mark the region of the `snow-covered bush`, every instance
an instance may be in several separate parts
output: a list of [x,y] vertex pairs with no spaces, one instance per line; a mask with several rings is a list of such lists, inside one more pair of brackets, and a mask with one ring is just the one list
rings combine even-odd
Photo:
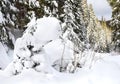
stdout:
[[[46,72],[46,73],[50,71],[50,65],[51,65],[50,61],[51,61],[49,56],[47,55],[46,50],[49,49],[45,46],[47,45],[54,41],[55,40],[59,39],[59,38],[61,34],[61,27],[59,22],[56,18],[52,18],[48,17],[48,18],[45,17],[37,20],[35,20],[35,18],[26,26],[28,27],[24,34],[21,38],[17,39],[16,44],[15,42],[14,58],[13,62],[6,68],[6,71],[10,72],[11,74],[15,74],[14,75],[19,73],[22,72],[23,69],[27,69],[31,68],[35,70],[40,72],[43,71],[41,72]],[[51,49],[52,51],[52,46]],[[53,55],[55,55],[54,53]]]

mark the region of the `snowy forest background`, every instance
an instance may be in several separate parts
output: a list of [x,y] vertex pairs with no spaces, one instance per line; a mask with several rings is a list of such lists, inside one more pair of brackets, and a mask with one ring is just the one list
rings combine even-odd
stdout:
[[[0,68],[2,72],[8,73],[11,75],[17,75],[21,74],[25,70],[33,69],[38,72],[50,73],[52,72],[75,73],[79,72],[82,68],[86,68],[91,69],[94,64],[106,54],[115,53],[120,54],[120,0],[107,0],[112,9],[112,19],[106,21],[102,16],[102,20],[98,20],[95,14],[91,4],[87,4],[87,0],[0,0]],[[112,83],[115,84],[120,84],[118,83]],[[90,84],[95,84],[93,83],[87,83]]]

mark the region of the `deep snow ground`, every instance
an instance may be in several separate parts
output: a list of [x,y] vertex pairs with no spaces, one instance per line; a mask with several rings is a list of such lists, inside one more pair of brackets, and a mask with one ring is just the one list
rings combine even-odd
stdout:
[[60,73],[56,71],[55,71],[51,73],[36,72],[35,70],[31,69],[27,70],[27,69],[22,72],[21,74],[14,76],[10,76],[4,71],[0,71],[0,84],[81,84],[79,83],[86,84],[120,84],[120,55],[117,55],[113,56],[110,54],[100,54],[104,56],[105,57],[102,57],[99,61],[98,60],[95,64],[91,69],[85,68],[83,68],[79,69],[79,71],[73,74],[65,73]]

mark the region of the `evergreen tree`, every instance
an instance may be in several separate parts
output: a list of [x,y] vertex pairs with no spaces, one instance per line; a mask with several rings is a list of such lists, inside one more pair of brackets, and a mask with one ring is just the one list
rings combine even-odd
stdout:
[[66,32],[68,36],[67,36],[69,40],[73,43],[73,52],[74,50],[73,56],[72,63],[68,63],[67,71],[71,72],[69,73],[74,73],[77,69],[78,68],[82,67],[81,66],[80,60],[82,59],[82,55],[80,55],[86,48],[87,38],[86,40],[87,29],[85,23],[86,25],[85,21],[83,13],[84,13],[82,6],[82,0],[66,0],[65,3],[64,9],[65,15],[64,20],[65,26],[64,24],[65,34],[66,36]]
[[28,0],[6,0],[8,1],[3,0],[1,2],[0,0],[1,4],[1,11],[3,15],[5,20],[4,20],[2,24],[8,29],[9,28],[24,29],[25,27],[24,26],[29,22],[32,15],[31,12],[32,14],[32,10],[36,8],[36,12],[37,11],[37,7],[36,4],[34,4]]
[[109,4],[110,2],[110,6],[111,6],[113,11],[112,12],[112,20],[110,24],[114,31],[113,34],[113,41],[115,45],[115,46],[114,50],[120,52],[120,0],[108,0]]
[[26,7],[20,3],[23,1],[17,0],[19,1],[13,0],[6,0],[8,1],[4,0],[1,0],[0,3],[0,10],[2,15],[2,19],[3,19],[0,25],[1,26],[0,31],[1,31],[0,35],[1,34],[0,36],[2,43],[6,44],[8,47],[12,48],[14,47],[11,39],[10,34],[11,33],[10,30],[13,31],[14,31],[14,27],[15,28],[19,29],[17,28],[22,29],[23,29],[26,24],[27,21],[28,23],[27,19],[28,20],[28,18],[26,18],[25,10],[26,12],[25,8],[26,10]]
[[[45,4],[44,2],[43,7],[44,11],[43,9],[44,12],[44,16],[56,17],[57,18],[62,22],[63,22],[64,12],[64,8],[63,10],[64,4],[65,1],[57,0],[45,0]],[[42,3],[39,4],[42,5]]]
[[66,26],[64,26],[68,29],[67,30],[69,33],[68,37],[70,41],[71,40],[73,42],[78,49],[79,50],[83,50],[85,46],[86,34],[86,30],[84,21],[82,13],[83,13],[83,8],[82,10],[81,4],[82,4],[80,0],[66,0],[65,3],[65,8],[64,6],[65,10],[64,9],[65,13],[65,20],[64,20],[66,24]]
[[90,16],[88,7],[87,0],[82,0],[81,4],[82,3],[83,16],[84,21],[85,23],[86,28],[87,27],[90,19]]
[[12,0],[4,1],[6,0],[1,0],[0,3],[0,5],[1,11],[3,15],[5,20],[2,24],[3,24],[6,26],[4,27],[11,28],[24,29],[25,28],[24,26],[30,21],[34,14],[36,18],[40,18],[44,16],[51,16],[56,17],[62,21],[63,16],[62,18],[61,14],[63,13],[63,9],[64,1],[58,0],[33,0],[35,1],[27,0]]
[[[24,31],[26,29],[25,25],[27,25],[27,24],[32,18],[34,15],[36,18],[40,18],[44,16],[52,16],[57,18],[61,20],[62,22],[63,20],[63,16],[60,15],[63,13],[63,9],[62,7],[64,4],[64,2],[59,0],[33,0],[35,1],[27,0],[1,0],[0,3],[0,7],[1,13],[3,17],[4,20],[1,22],[0,27],[0,31],[2,32],[0,36],[1,40],[5,43],[7,42],[7,44],[14,45],[8,40],[10,39],[9,35],[10,29],[13,33],[14,29],[18,29]],[[3,39],[4,36],[4,39],[8,39],[6,41],[4,40]]]
[[109,52],[112,50],[112,30],[111,29],[107,24],[104,18],[102,18],[101,23],[101,25],[105,34],[105,38],[104,36],[105,41],[104,42],[105,46],[104,51]]
[[4,43],[3,44],[3,45],[7,45],[9,47],[7,48],[14,49],[14,45],[12,40],[13,39],[9,37],[9,33],[11,33],[5,29],[5,28],[0,25],[0,42]]
[[95,38],[96,38],[94,33],[95,33],[96,30],[97,32],[96,25],[97,25],[96,22],[96,17],[95,17],[93,9],[91,3],[89,7],[89,12],[90,18],[89,23],[87,29],[87,37],[89,41],[89,43],[94,45],[95,43]]
[[90,44],[90,48],[94,49],[92,50],[97,50],[99,52],[104,52],[104,48],[105,48],[107,44],[106,41],[106,33],[102,27],[102,26],[98,20],[95,15],[91,4],[90,4],[89,8],[89,12],[90,18],[87,28],[87,38]]

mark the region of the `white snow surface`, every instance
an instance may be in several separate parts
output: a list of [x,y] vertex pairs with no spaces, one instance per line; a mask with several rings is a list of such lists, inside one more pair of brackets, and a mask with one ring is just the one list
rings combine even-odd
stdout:
[[3,44],[0,42],[0,68],[5,69],[10,62],[10,60],[7,53],[5,48]]
[[16,76],[9,76],[3,71],[0,72],[0,84],[17,84],[15,83],[20,84],[81,84],[79,83],[86,84],[120,84],[120,55],[112,56],[109,54],[109,57],[108,54],[100,54],[102,55],[106,56],[105,57],[96,62],[95,66],[91,69],[88,69],[82,68],[79,70],[80,71],[74,74],[64,73],[60,73],[55,71],[52,73],[46,73],[36,72],[35,70],[31,69],[27,69],[25,70],[20,74]]
[[[28,27],[23,36],[17,40],[15,44],[14,57],[13,61],[10,63],[4,71],[0,71],[0,84],[120,84],[120,54],[102,53],[97,53],[89,51],[83,52],[83,57],[85,52],[85,56],[81,62],[85,60],[84,59],[88,60],[88,61],[83,68],[79,68],[76,73],[70,73],[64,72],[66,73],[61,73],[56,70],[52,67],[51,66],[54,62],[58,60],[64,55],[64,59],[72,59],[73,55],[73,47],[72,42],[66,39],[64,42],[63,39],[60,39],[61,33],[61,29],[59,21],[55,18],[53,18],[47,17],[49,18],[44,17],[44,18],[36,20],[35,19],[35,18],[27,25]],[[34,63],[39,63],[41,64],[33,68]],[[94,58],[91,58],[92,55],[94,55]],[[31,47],[28,45],[30,45],[34,48],[29,48]],[[94,59],[93,63],[90,61]],[[14,74],[18,71],[17,75]],[[2,55],[6,55],[4,52]],[[8,61],[6,60],[5,64]],[[2,51],[3,49],[0,48]],[[1,56],[0,58],[3,59]],[[88,66],[91,65],[92,64],[92,66]]]

